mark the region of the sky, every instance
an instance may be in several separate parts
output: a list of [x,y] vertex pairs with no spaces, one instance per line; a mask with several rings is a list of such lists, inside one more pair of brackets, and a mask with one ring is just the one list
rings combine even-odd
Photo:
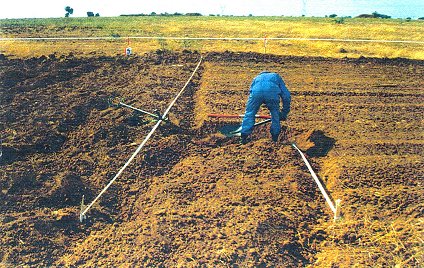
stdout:
[[365,13],[369,14],[375,11],[396,18],[403,18],[410,17],[414,19],[424,16],[424,0],[308,0],[158,0],[154,1],[150,0],[61,0],[2,0],[0,4],[0,19],[9,18],[37,18],[64,17],[66,5],[74,9],[73,17],[86,17],[87,10],[104,16],[118,16],[122,14],[148,14],[152,12],[161,13],[186,13],[197,12],[203,14],[246,16],[250,14],[257,16],[301,16],[301,15],[322,17],[326,15],[335,14],[342,16],[355,16]]

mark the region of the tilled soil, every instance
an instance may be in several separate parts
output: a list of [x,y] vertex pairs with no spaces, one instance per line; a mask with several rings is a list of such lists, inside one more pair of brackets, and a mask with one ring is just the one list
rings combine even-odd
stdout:
[[[238,145],[238,138],[227,138],[219,133],[219,126],[240,121],[209,119],[207,113],[243,113],[250,80],[265,68],[282,74],[292,92],[293,104],[290,121],[284,124],[289,130],[288,141],[295,141],[307,154],[313,167],[319,174],[334,197],[343,199],[345,220],[351,220],[360,215],[370,216],[364,206],[373,204],[372,217],[383,222],[409,216],[412,221],[422,219],[422,132],[421,125],[424,63],[402,59],[338,59],[282,57],[249,53],[211,53],[203,56],[203,63],[172,110],[168,122],[163,124],[133,162],[80,223],[78,217],[83,195],[86,203],[91,201],[120,169],[154,125],[153,119],[124,108],[110,107],[109,97],[117,97],[126,103],[145,110],[163,112],[188,79],[200,58],[200,54],[193,52],[174,53],[158,51],[140,56],[77,59],[71,55],[11,60],[3,57],[0,62],[2,137],[0,212],[0,260],[2,264],[40,266],[56,265],[186,267],[215,266],[303,266],[325,260],[326,246],[340,235],[343,244],[357,246],[361,228],[354,234],[345,230],[330,235],[325,222],[331,222],[332,215],[300,157],[283,139],[277,144],[271,143],[267,126],[257,127],[248,145]],[[372,261],[361,255],[361,262],[372,266]],[[338,260],[349,266],[352,260]],[[404,245],[416,248],[412,242]],[[416,264],[412,256],[408,263]],[[356,222],[348,227],[361,225]]]

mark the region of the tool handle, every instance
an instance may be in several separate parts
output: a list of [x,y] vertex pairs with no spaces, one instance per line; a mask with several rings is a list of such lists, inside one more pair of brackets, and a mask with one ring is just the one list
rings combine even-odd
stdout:
[[[208,114],[208,117],[215,118],[243,118],[244,116],[244,114],[237,115],[235,114]],[[272,117],[269,115],[257,115],[254,117],[259,118],[265,119],[269,119]]]

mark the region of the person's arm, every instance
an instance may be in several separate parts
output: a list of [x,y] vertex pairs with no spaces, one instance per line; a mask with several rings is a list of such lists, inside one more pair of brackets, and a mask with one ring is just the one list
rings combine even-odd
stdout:
[[288,115],[290,111],[291,97],[290,92],[289,92],[286,87],[283,91],[282,89],[282,95],[283,107],[281,113],[281,119],[285,121],[286,120]]
[[283,107],[280,114],[280,119],[285,121],[290,111],[291,97],[291,95],[284,82],[280,76],[279,77],[279,86],[281,90],[281,98],[283,103]]
[[249,91],[249,95],[252,91],[252,89],[256,81],[256,76],[252,81],[250,85]]

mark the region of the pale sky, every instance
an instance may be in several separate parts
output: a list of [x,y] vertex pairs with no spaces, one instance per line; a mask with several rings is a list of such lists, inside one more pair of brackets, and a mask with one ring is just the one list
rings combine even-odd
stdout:
[[152,12],[161,13],[183,13],[196,12],[206,15],[212,14],[229,15],[246,15],[262,16],[266,15],[273,16],[300,16],[304,14],[308,16],[323,16],[333,14],[341,16],[355,16],[365,13],[371,13],[375,11],[397,18],[416,18],[424,16],[424,0],[328,0],[159,0],[153,1],[135,0],[39,0],[3,0],[0,4],[0,19],[7,18],[32,18],[65,17],[65,6],[71,6],[74,10],[72,17],[86,17],[87,10],[104,16],[118,16],[122,14],[136,14],[143,13],[148,14]]

